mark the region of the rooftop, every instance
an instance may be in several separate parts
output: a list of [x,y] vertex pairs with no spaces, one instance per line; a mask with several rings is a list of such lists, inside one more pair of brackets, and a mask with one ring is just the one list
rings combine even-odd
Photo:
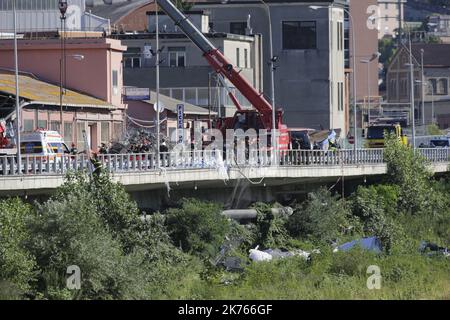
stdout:
[[[219,32],[213,33],[205,33],[204,35],[209,38],[222,38],[231,40],[244,41],[254,41],[254,37],[250,36],[234,34]],[[125,33],[121,34],[112,34],[111,38],[120,40],[135,39],[152,39],[156,37],[156,33]],[[188,37],[183,33],[171,33],[165,32],[167,33],[160,32],[159,35],[160,39],[183,39]]]
[[109,19],[112,24],[114,24],[132,11],[142,6],[153,2],[153,0],[135,0],[131,1],[126,1],[117,3],[96,5],[90,9],[92,13],[98,16]]
[[424,67],[450,67],[450,44],[430,44],[418,43],[412,45],[412,52],[415,59],[420,63],[421,59],[421,51],[423,48]]
[[[39,104],[50,105],[60,105],[60,87],[40,80],[30,75],[25,75],[21,74],[19,77],[19,94],[22,99]],[[104,108],[112,109],[116,107],[104,101],[91,96],[70,90],[65,90],[65,94],[63,96],[63,106],[83,107]],[[13,73],[5,71],[0,71],[0,93],[15,96],[15,77]]]
[[[160,94],[159,97],[160,100],[165,109],[173,113],[177,113],[177,105],[182,104],[184,105],[184,113],[187,115],[208,115],[210,110],[185,102]],[[150,100],[143,101],[152,105],[156,104],[156,92],[151,91],[150,96]],[[215,115],[218,113],[211,111],[211,115]]]

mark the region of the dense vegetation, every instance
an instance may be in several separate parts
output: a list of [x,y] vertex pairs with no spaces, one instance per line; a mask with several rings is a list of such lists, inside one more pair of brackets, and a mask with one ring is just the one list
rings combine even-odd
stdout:
[[[431,298],[450,299],[450,261],[448,257],[421,253],[418,249],[422,239],[444,246],[450,246],[450,185],[447,176],[436,180],[428,170],[426,161],[393,138],[387,138],[385,152],[389,173],[382,184],[359,187],[350,197],[343,199],[324,188],[311,192],[305,202],[294,204],[293,215],[275,214],[271,209],[275,204],[254,204],[259,213],[254,224],[240,225],[221,216],[221,205],[193,199],[182,199],[178,206],[152,215],[143,215],[121,186],[112,182],[105,173],[93,178],[81,173],[68,175],[65,182],[49,200],[30,205],[17,198],[0,200],[0,299],[159,299],[163,298],[184,299],[271,299],[393,298],[398,299]],[[311,252],[316,249],[309,260],[297,256],[258,263],[248,260],[248,250],[258,245],[262,248],[302,249]],[[366,236],[376,236],[382,241],[383,253],[377,254],[358,248],[345,252],[333,253],[333,246]],[[81,290],[69,290],[66,286],[66,268],[75,264],[81,268]],[[368,265],[379,265],[382,277],[381,290],[369,290],[366,285]],[[235,261],[236,268],[225,268],[227,258]]]

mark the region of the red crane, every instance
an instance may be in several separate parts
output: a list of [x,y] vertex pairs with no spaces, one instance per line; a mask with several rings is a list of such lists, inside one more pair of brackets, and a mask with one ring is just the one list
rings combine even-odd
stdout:
[[[170,0],[157,0],[157,3],[162,9],[198,48],[202,51],[205,58],[214,70],[228,79],[253,106],[257,110],[245,110],[241,109],[239,103],[233,93],[229,92],[230,98],[236,106],[238,110],[234,116],[230,118],[226,118],[219,123],[219,127],[223,132],[227,129],[235,129],[237,120],[245,116],[245,129],[252,128],[256,130],[265,128],[268,132],[272,132],[273,125],[272,114],[272,110],[273,106],[264,98],[263,94],[257,91],[210,41],[191,22]],[[278,131],[278,149],[284,150],[288,148],[289,142],[289,137],[286,126],[282,124],[282,110],[276,110],[276,123],[275,127]]]

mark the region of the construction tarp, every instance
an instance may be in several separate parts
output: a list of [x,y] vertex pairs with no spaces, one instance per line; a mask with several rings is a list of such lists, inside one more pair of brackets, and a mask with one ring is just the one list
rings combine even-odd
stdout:
[[345,243],[342,245],[337,247],[338,251],[348,251],[358,245],[362,248],[376,253],[380,253],[382,252],[382,248],[381,241],[376,237],[367,237],[369,238],[365,238],[354,240],[350,242]]

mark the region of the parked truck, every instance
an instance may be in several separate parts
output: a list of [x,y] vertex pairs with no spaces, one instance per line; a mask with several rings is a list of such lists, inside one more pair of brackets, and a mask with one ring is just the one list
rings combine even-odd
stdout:
[[378,124],[373,124],[366,128],[367,133],[366,136],[366,143],[365,148],[384,148],[384,139],[387,134],[394,134],[399,140],[403,145],[408,145],[408,140],[406,135],[404,134],[403,129],[400,124],[396,123],[397,124],[381,123],[376,123]]

